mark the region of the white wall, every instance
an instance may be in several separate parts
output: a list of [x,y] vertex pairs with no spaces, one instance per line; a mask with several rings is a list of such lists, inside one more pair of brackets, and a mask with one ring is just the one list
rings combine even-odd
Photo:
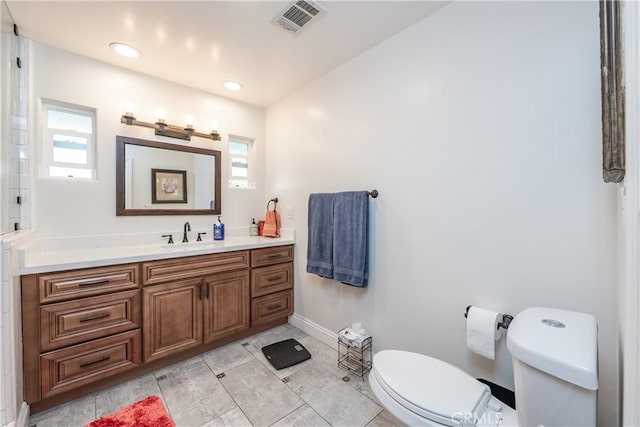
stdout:
[[638,286],[640,275],[640,219],[638,215],[640,204],[640,177],[639,173],[640,135],[640,124],[636,118],[640,113],[640,30],[637,24],[640,20],[640,5],[636,2],[624,2],[622,10],[622,19],[624,55],[623,59],[625,82],[625,116],[630,119],[625,120],[626,160],[626,176],[621,188],[619,216],[621,226],[619,244],[620,285],[619,300],[620,343],[621,361],[620,365],[621,377],[621,388],[622,426],[640,426],[640,293]]
[[[131,177],[125,179],[125,194],[131,193],[131,205],[125,203],[125,208],[144,209],[209,209],[209,200],[214,198],[213,186],[204,194],[207,202],[195,206],[195,195],[194,190],[196,169],[195,164],[195,155],[192,153],[153,148],[144,146],[127,145],[124,159],[132,164],[132,170]],[[152,204],[152,169],[164,169],[185,171],[186,185],[187,190],[183,193],[181,187],[178,198],[182,198],[185,192],[187,197],[187,202],[166,204],[162,203]],[[208,170],[215,169],[213,157],[206,156]],[[210,174],[209,178],[214,181],[214,175]]]
[[[190,222],[193,229],[210,229],[217,216],[167,216],[115,217],[115,136],[120,135],[180,144],[185,142],[176,139],[156,137],[152,130],[120,124],[120,117],[129,103],[134,103],[137,119],[152,122],[157,119],[159,109],[165,109],[167,123],[183,125],[187,116],[192,116],[196,130],[208,132],[217,120],[223,139],[218,142],[195,137],[187,145],[223,151],[222,172],[222,213],[224,222],[229,226],[248,226],[252,217],[264,216],[264,109],[260,108],[123,69],[37,43],[33,43],[32,50],[34,118],[31,122],[35,160],[39,161],[41,149],[41,100],[47,99],[91,107],[97,109],[98,181],[75,181],[64,179],[35,178],[34,187],[34,225],[40,236],[55,237],[119,233],[180,231],[186,219]],[[227,137],[229,133],[255,139],[257,185],[255,190],[227,189]]]
[[0,270],[2,270],[1,290],[2,308],[2,333],[0,337],[2,349],[0,360],[2,367],[2,379],[0,383],[0,405],[3,409],[5,417],[0,421],[0,425],[20,426],[25,425],[28,418],[28,409],[23,400],[24,381],[23,374],[21,304],[20,277],[18,273],[18,247],[22,244],[32,241],[34,233],[29,229],[3,234],[0,240]]
[[[618,361],[616,313],[616,188],[601,181],[601,153],[598,3],[594,2],[458,2],[448,6],[296,92],[267,109],[267,192],[279,195],[282,206],[293,205],[296,219],[282,222],[297,229],[295,313],[333,331],[359,319],[374,336],[374,349],[397,348],[425,353],[448,361],[476,375],[512,387],[511,362],[503,340],[499,345],[495,364],[466,350],[463,311],[470,304],[515,314],[530,306],[549,306],[595,314],[599,325],[599,425],[618,424]],[[371,202],[370,286],[365,290],[306,274],[307,198],[311,192],[378,189],[381,195]]]

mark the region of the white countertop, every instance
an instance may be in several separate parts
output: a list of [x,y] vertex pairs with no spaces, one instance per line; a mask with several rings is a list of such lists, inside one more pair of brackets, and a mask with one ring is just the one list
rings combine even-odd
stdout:
[[20,275],[111,265],[198,255],[295,244],[294,233],[278,238],[272,238],[253,236],[240,236],[228,237],[222,241],[212,241],[166,244],[152,244],[87,248],[41,251],[31,248],[21,249],[19,258],[20,270]]

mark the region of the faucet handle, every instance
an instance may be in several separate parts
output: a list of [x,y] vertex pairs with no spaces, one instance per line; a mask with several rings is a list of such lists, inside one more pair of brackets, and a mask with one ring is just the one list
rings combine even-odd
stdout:
[[162,235],[162,237],[167,237],[169,238],[167,243],[169,244],[173,244],[174,243],[173,239],[172,234],[165,234],[167,235]]
[[208,233],[206,232],[198,232],[197,239],[197,241],[202,241],[201,236],[202,235],[204,235]]

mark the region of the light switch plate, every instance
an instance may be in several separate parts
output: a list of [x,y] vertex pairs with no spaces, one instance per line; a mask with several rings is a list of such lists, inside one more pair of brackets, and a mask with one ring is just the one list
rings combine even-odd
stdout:
[[294,219],[294,206],[292,205],[287,205],[285,209],[287,219]]

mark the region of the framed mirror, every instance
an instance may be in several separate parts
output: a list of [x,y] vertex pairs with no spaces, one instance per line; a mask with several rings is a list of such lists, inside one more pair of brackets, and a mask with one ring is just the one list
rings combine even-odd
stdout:
[[212,215],[221,213],[221,151],[138,139],[117,135],[116,140],[116,216],[141,215]]

